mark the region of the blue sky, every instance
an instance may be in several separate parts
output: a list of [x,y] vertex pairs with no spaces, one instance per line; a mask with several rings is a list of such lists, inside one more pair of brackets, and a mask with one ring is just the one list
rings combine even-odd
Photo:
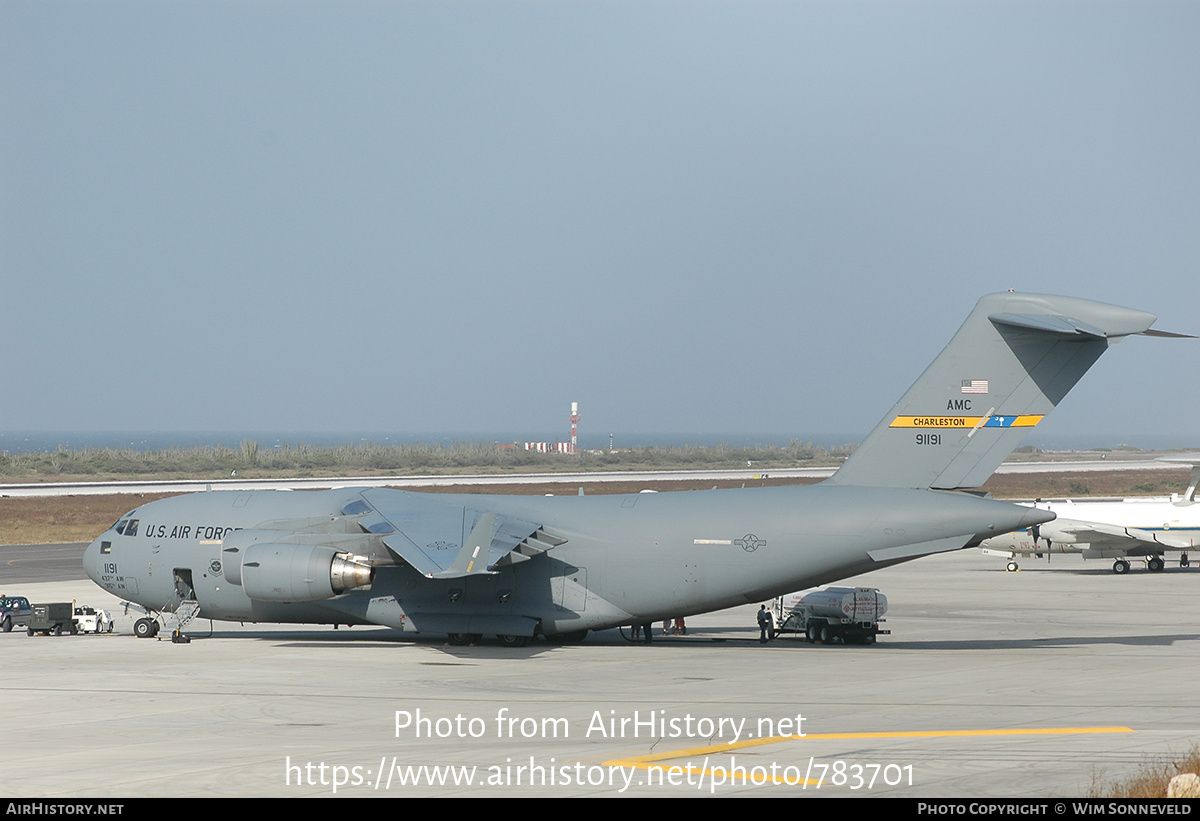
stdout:
[[[592,431],[866,433],[939,351],[981,294],[1008,288],[1088,297],[1155,312],[1163,329],[1200,333],[1200,6],[1194,3],[706,2],[12,2],[0,4],[0,252],[5,301],[0,429],[111,430],[543,431],[560,429],[574,400]],[[1044,424],[1048,433],[1097,433],[1127,441],[1147,432],[1191,436],[1199,397],[1200,342],[1136,338],[1117,345]]]

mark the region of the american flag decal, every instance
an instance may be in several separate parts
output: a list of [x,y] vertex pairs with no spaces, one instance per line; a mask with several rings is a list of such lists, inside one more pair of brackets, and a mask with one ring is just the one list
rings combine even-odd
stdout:
[[961,394],[987,394],[989,391],[988,380],[962,380],[961,385]]

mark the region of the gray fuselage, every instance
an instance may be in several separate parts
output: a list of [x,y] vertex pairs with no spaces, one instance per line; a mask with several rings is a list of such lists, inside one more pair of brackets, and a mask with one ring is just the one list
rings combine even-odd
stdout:
[[[321,534],[323,523],[337,524],[345,507],[365,490],[208,492],[162,500],[137,508],[121,521],[126,534],[111,528],[86,549],[84,564],[88,575],[101,587],[152,610],[171,610],[180,601],[179,582],[186,578],[203,617],[236,621],[310,623],[375,623],[417,632],[564,633],[693,614],[764,599],[789,591],[841,579],[920,555],[963,547],[981,538],[1031,524],[1031,510],[961,493],[822,485],[814,486],[598,496],[471,496],[381,491],[405,496],[408,507],[473,506],[485,501],[489,511],[538,523],[565,543],[527,561],[463,578],[428,578],[376,545],[364,551],[375,556],[373,584],[314,602],[258,601],[228,577],[231,535],[240,531],[270,532],[272,542],[315,544],[337,541]],[[362,534],[340,538],[370,539]]]

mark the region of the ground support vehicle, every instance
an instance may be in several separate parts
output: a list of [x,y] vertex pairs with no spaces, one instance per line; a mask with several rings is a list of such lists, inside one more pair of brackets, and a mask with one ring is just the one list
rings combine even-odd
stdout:
[[14,627],[25,627],[31,614],[31,608],[28,599],[23,596],[6,596],[0,595],[0,631],[11,632]]
[[114,628],[114,623],[108,611],[96,609],[87,605],[75,605],[74,610],[74,616],[76,620],[79,632],[88,633],[100,633],[104,632],[111,633]]
[[41,633],[45,635],[60,635],[65,631],[75,635],[79,630],[73,612],[73,605],[69,602],[62,603],[32,604],[32,614],[27,625],[27,635],[32,637],[36,633]]
[[875,588],[861,588],[831,587],[807,593],[785,616],[781,630],[790,630],[802,633],[809,642],[825,644],[839,643],[848,644],[874,644],[877,635],[890,635],[890,630],[880,629],[880,624],[887,609],[886,597]]

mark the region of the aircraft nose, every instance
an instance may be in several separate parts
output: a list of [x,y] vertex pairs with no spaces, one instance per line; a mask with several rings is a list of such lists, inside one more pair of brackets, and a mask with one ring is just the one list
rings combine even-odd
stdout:
[[100,539],[96,538],[85,550],[83,556],[83,568],[90,579],[99,584],[100,552]]
[[1020,522],[1020,529],[1026,529],[1034,525],[1044,524],[1057,518],[1057,515],[1049,511],[1031,508],[1022,518]]

